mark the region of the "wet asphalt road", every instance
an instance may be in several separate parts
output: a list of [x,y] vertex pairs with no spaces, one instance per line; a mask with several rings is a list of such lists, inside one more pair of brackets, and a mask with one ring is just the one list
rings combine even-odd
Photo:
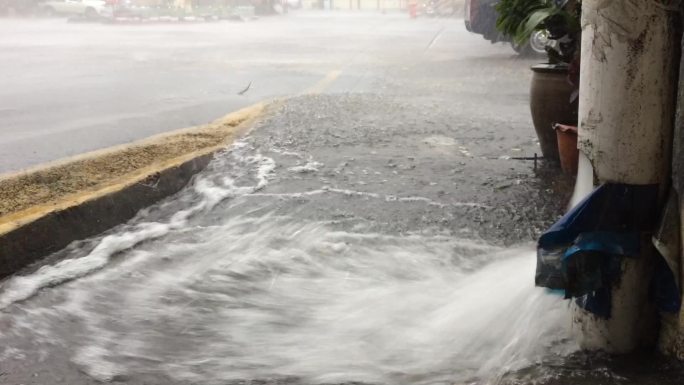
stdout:
[[[426,77],[439,89],[447,86],[439,81],[446,79],[459,90],[449,102],[449,109],[470,109],[475,116],[490,112],[477,107],[483,95],[498,106],[495,114],[515,128],[530,125],[526,110],[517,107],[525,103],[529,61],[517,60],[507,46],[491,46],[477,36],[467,34],[461,22],[454,19],[409,21],[404,15],[331,15],[301,12],[244,23],[218,23],[183,25],[123,25],[71,24],[61,20],[0,20],[0,171],[8,172],[91,150],[128,142],[162,132],[208,122],[247,105],[269,98],[296,95],[313,89],[331,93],[350,92],[383,92],[386,77],[409,75],[402,88],[392,91],[422,97],[411,84],[424,82]],[[326,87],[316,86],[324,79],[341,71],[338,80]],[[424,63],[430,63],[436,73],[419,70]],[[251,82],[251,88],[243,95],[237,95]],[[508,62],[502,71],[497,62]],[[419,91],[432,93],[432,86]]]
[[[564,209],[570,181],[541,161],[536,170],[532,162],[511,160],[539,152],[528,113],[529,66],[536,60],[519,58],[505,45],[493,45],[467,33],[458,19],[410,21],[402,15],[350,15],[295,14],[286,18],[262,19],[254,24],[112,27],[112,26],[66,26],[40,21],[36,27],[21,21],[21,28],[93,30],[97,33],[57,45],[81,56],[70,57],[129,68],[109,78],[86,68],[87,85],[78,82],[67,92],[62,85],[49,88],[54,95],[77,90],[80,84],[95,91],[72,94],[84,104],[90,98],[94,106],[72,112],[100,121],[96,143],[108,145],[228,113],[234,107],[267,97],[280,96],[247,138],[218,157],[188,188],[106,234],[74,244],[19,276],[3,282],[0,289],[0,384],[93,384],[103,380],[129,384],[320,384],[352,381],[387,384],[486,383],[518,359],[537,360],[539,352],[529,346],[543,345],[543,356],[552,357],[569,343],[556,329],[557,320],[536,323],[560,310],[532,287],[532,271],[507,262],[501,272],[483,267],[490,261],[518,261],[506,249],[528,262],[532,256],[529,245]],[[75,136],[92,131],[70,125],[64,98],[16,99],[15,103],[43,104],[48,117],[5,109],[5,116],[27,125],[1,145],[16,148],[45,142],[57,157],[92,147],[71,138],[56,146],[66,131]],[[80,43],[98,41],[117,46],[115,35],[144,36],[133,42],[126,40],[115,53]],[[534,373],[534,379],[553,384],[560,368],[553,366]],[[114,103],[98,84],[105,82],[130,96]],[[243,100],[233,92],[253,80],[253,88]],[[509,352],[497,344],[520,340],[524,346]],[[60,135],[37,121],[55,118]],[[162,43],[164,35],[176,37],[173,43]],[[495,288],[482,297],[482,286]],[[2,100],[9,100],[7,90],[0,90]],[[12,44],[26,44],[27,35]]]

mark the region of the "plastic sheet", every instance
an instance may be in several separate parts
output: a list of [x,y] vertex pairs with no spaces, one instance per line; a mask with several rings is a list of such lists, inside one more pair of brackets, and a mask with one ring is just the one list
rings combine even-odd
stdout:
[[657,217],[658,185],[630,185],[609,183],[599,187],[564,216],[540,237],[538,244],[538,257],[535,281],[536,285],[557,290],[564,290],[566,298],[578,298],[577,303],[588,311],[605,318],[610,318],[611,287],[620,277],[621,259],[627,257],[638,257],[641,253],[644,235],[653,232]]

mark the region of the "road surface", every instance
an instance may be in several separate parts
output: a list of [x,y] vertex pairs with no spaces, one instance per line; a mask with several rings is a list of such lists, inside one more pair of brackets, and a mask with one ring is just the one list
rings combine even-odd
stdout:
[[[535,256],[531,243],[562,211],[567,198],[567,180],[548,164],[514,160],[539,152],[528,113],[529,67],[535,60],[518,58],[506,45],[492,45],[466,32],[459,21],[450,19],[410,20],[402,15],[297,14],[250,23],[155,26],[62,25],[55,22],[7,22],[0,37],[3,72],[3,109],[2,165],[9,170],[215,118],[241,106],[264,98],[279,97],[249,135],[222,153],[185,190],[142,212],[133,220],[92,239],[79,242],[1,284],[0,299],[0,384],[78,385],[110,381],[127,384],[367,384],[604,383],[676,383],[679,375],[661,364],[651,367],[577,353],[567,331],[567,305],[558,296],[533,287]],[[251,81],[253,85],[245,96],[235,95]]]
[[[459,59],[453,68],[444,68],[462,80],[481,76],[471,85],[481,87],[471,93],[483,93],[490,87],[507,87],[511,81],[526,82],[528,62],[518,61],[515,68],[522,70],[521,79],[507,79],[507,74],[479,73],[468,67],[481,65],[483,60],[512,59],[512,53],[506,47],[492,46],[464,31],[459,20],[418,20],[411,24],[402,16],[321,17],[294,13],[287,17],[269,18],[243,23],[217,23],[182,25],[123,25],[71,24],[61,20],[0,20],[0,120],[0,174],[96,149],[129,142],[162,132],[208,122],[254,102],[276,97],[290,96],[318,89],[327,92],[379,92],[389,71],[419,65],[426,54],[436,60]],[[318,86],[322,80],[339,73],[339,79],[329,86]],[[520,118],[526,117],[525,111],[517,111]],[[237,95],[250,84],[249,90],[242,95]],[[498,78],[499,85],[487,81]]]

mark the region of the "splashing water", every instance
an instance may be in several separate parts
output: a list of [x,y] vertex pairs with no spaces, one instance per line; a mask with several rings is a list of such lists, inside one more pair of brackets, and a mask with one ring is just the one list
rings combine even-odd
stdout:
[[[495,383],[505,373],[534,364],[550,354],[565,354],[575,348],[566,339],[567,308],[561,299],[533,287],[534,251],[526,247],[507,250],[441,234],[390,235],[364,231],[363,226],[342,230],[327,222],[304,221],[288,215],[240,213],[209,224],[201,216],[227,199],[231,207],[243,205],[250,196],[266,186],[276,167],[274,159],[250,152],[241,144],[225,157],[243,174],[205,173],[185,193],[157,207],[160,212],[184,201],[187,208],[173,211],[168,220],[151,221],[157,214],[154,209],[142,214],[142,219],[98,240],[89,252],[6,282],[0,292],[0,309],[22,308],[15,321],[25,332],[50,334],[72,348],[72,361],[94,378],[104,381],[135,374],[157,374],[180,380],[210,384],[242,379],[295,378],[301,383],[362,382],[398,384]],[[37,293],[57,298],[49,307],[30,301]],[[67,333],[60,326],[69,317],[82,326]],[[63,283],[45,293],[39,289]],[[43,307],[38,315],[29,309]]]
[[593,166],[587,156],[581,151],[579,153],[578,170],[575,187],[569,207],[570,209],[576,205],[589,195],[594,190],[594,175]]

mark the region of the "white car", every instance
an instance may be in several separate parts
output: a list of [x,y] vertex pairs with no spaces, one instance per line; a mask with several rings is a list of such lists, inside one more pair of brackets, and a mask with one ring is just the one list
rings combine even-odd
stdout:
[[112,17],[113,13],[113,6],[104,0],[49,0],[40,5],[42,11],[47,15],[83,16],[90,19],[105,17]]

